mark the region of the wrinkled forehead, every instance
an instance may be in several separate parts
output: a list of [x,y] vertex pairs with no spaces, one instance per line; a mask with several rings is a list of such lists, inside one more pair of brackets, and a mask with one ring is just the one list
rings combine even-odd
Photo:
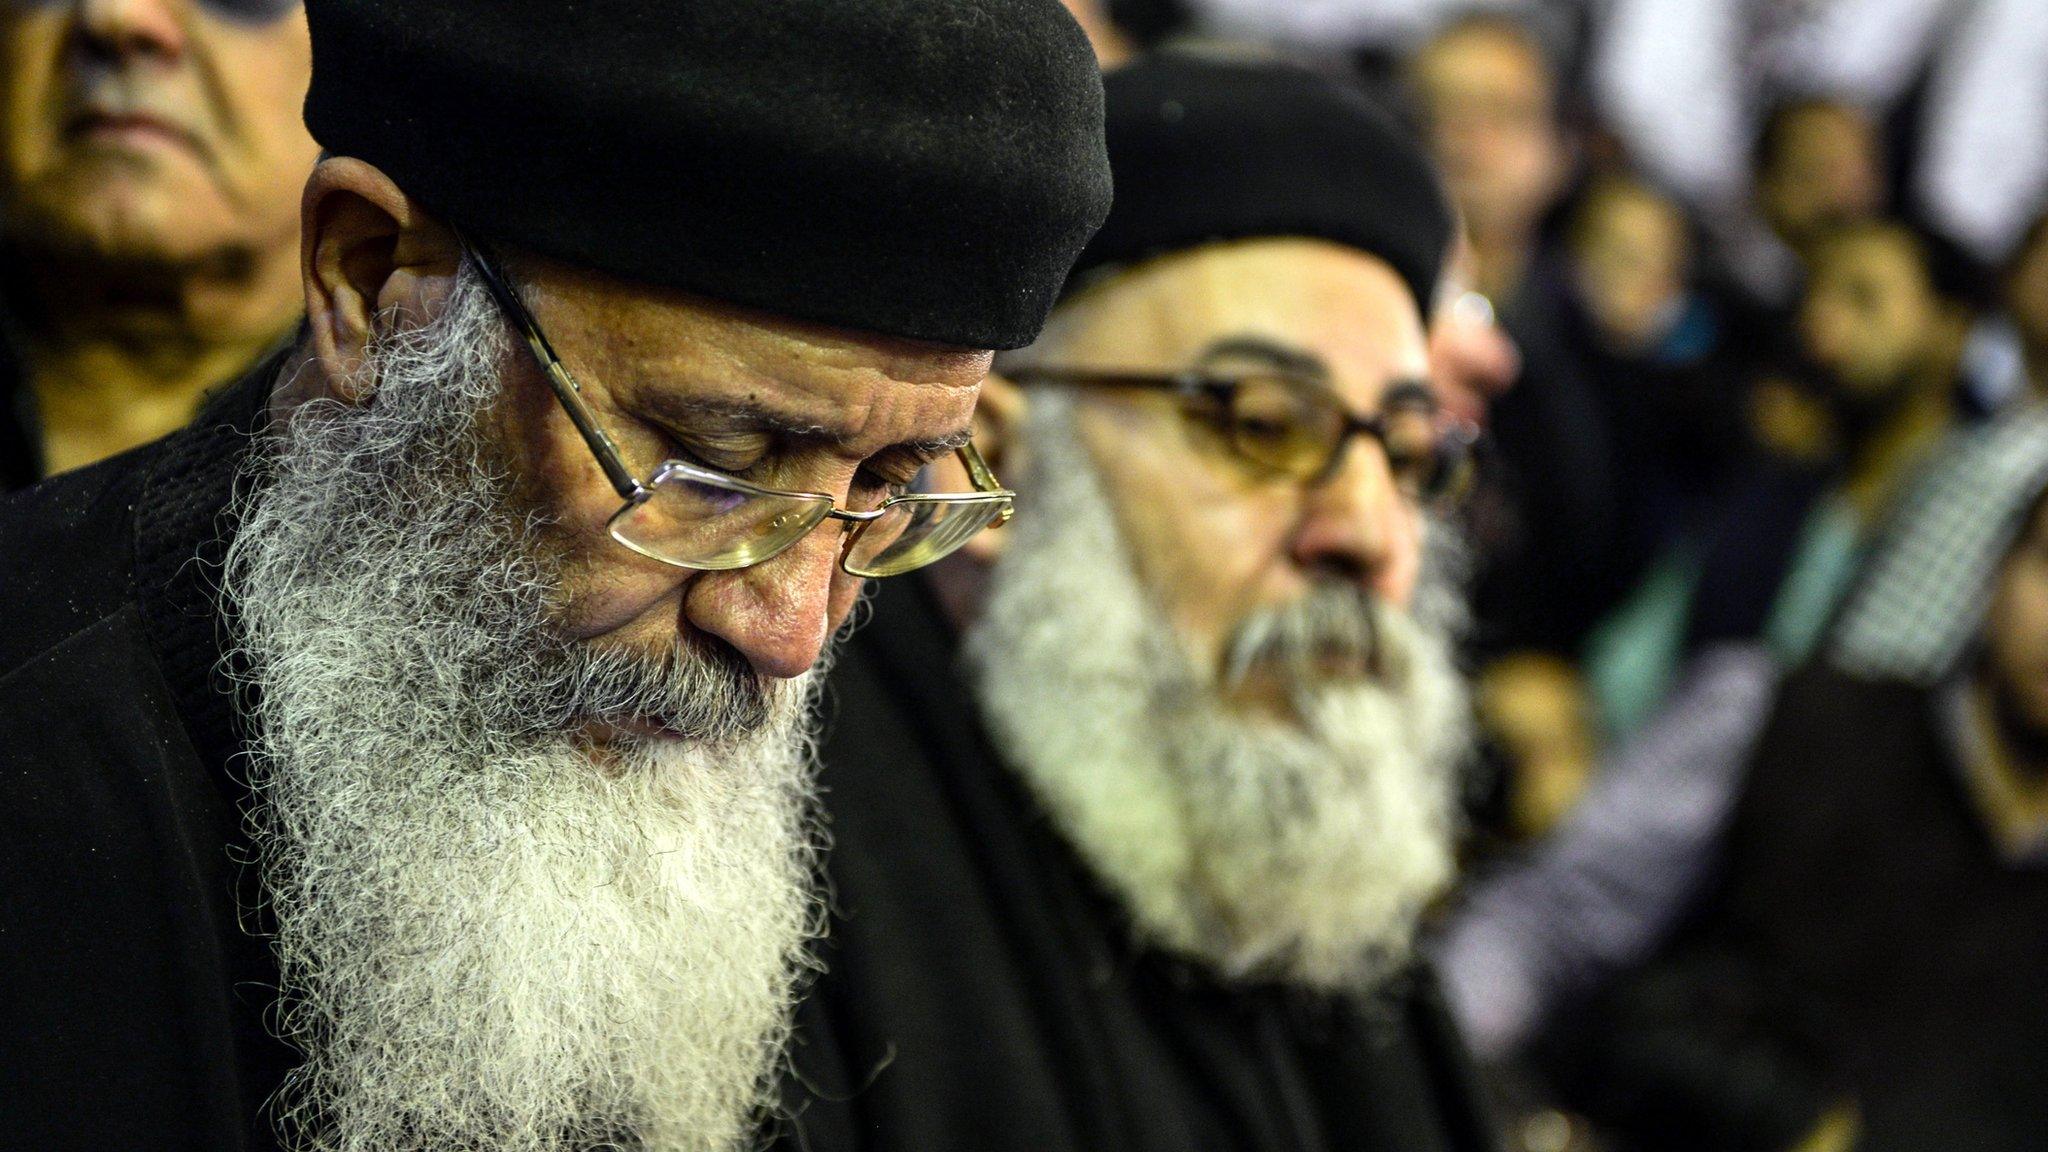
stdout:
[[538,321],[571,368],[595,378],[623,404],[661,408],[694,407],[730,412],[757,411],[781,426],[814,430],[825,438],[855,442],[871,435],[909,435],[928,422],[959,423],[970,409],[991,361],[990,351],[938,345],[812,323],[528,257],[512,270]]
[[1301,363],[1317,365],[1352,406],[1369,409],[1389,384],[1427,377],[1425,324],[1409,290],[1387,262],[1361,251],[1321,240],[1282,238],[1227,242],[1166,256],[1117,272],[1073,298],[1058,311],[1033,359],[1061,365],[1159,371],[1192,368],[1220,348],[1258,343]]

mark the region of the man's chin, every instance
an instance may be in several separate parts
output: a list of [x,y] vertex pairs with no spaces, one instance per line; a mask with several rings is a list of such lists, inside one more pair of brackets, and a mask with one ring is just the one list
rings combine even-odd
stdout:
[[244,249],[248,242],[217,189],[195,162],[185,158],[94,148],[47,175],[19,200],[20,234],[37,235],[63,252],[124,264],[179,267],[208,263],[224,252]]

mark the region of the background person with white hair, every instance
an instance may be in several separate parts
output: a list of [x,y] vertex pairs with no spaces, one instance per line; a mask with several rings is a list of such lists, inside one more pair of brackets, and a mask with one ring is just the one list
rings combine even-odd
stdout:
[[784,1148],[1038,1152],[1345,1149],[1354,1152],[1473,1152],[1494,1147],[1454,1034],[1410,945],[1418,917],[1451,879],[1455,769],[1467,747],[1463,684],[1451,661],[1446,571],[1424,562],[1431,499],[1456,480],[1458,439],[1430,390],[1425,318],[1453,236],[1450,209],[1421,150],[1359,94],[1291,67],[1201,63],[1164,54],[1108,75],[1109,142],[1119,199],[1042,338],[990,379],[979,417],[981,441],[1020,486],[1018,523],[974,540],[952,568],[887,587],[832,678],[833,724],[823,752],[835,916],[820,954],[826,969],[799,1015]]

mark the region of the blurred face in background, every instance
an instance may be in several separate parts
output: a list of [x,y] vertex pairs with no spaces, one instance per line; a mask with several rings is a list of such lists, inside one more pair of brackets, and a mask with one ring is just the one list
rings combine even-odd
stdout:
[[1501,236],[1519,236],[1532,230],[1560,191],[1565,169],[1565,150],[1556,120],[1554,76],[1537,44],[1510,25],[1481,21],[1453,28],[1422,49],[1412,66],[1415,91],[1427,123],[1429,145],[1475,240],[1484,245]]
[[[1326,477],[1280,474],[1238,455],[1218,414],[1159,388],[1042,384],[1027,387],[1019,448],[1020,517],[1004,534],[982,613],[967,635],[980,705],[1000,746],[1095,873],[1122,899],[1141,938],[1206,962],[1227,978],[1281,979],[1323,988],[1364,989],[1406,959],[1417,916],[1450,878],[1451,780],[1467,734],[1463,688],[1452,661],[1437,579],[1422,577],[1423,511],[1398,487],[1385,451],[1370,437],[1354,437]],[[1289,369],[1358,417],[1376,414],[1393,389],[1426,386],[1429,364],[1420,309],[1400,278],[1380,259],[1318,240],[1264,239],[1203,246],[1129,268],[1062,305],[1030,359],[1040,366],[1166,375],[1199,367],[1210,379]],[[1241,410],[1230,430],[1277,426],[1289,408],[1279,402]]]
[[1626,351],[1639,351],[1658,338],[1670,324],[1682,302],[1691,252],[1685,220],[1677,204],[1635,181],[1618,180],[1596,187],[1581,208],[1571,232],[1572,274],[1583,303],[1610,346]]
[[[1231,635],[1249,613],[1300,598],[1317,582],[1338,581],[1397,607],[1406,607],[1416,585],[1421,553],[1421,514],[1397,489],[1384,452],[1372,441],[1352,441],[1336,475],[1318,486],[1271,475],[1234,457],[1215,432],[1163,394],[1103,393],[1084,395],[1075,422],[1114,506],[1141,582],[1157,594],[1197,666],[1223,671]],[[1353,413],[1373,413],[1390,385],[1428,380],[1429,365],[1422,319],[1401,280],[1380,260],[1331,244],[1310,241],[1260,240],[1209,247],[1156,260],[1107,285],[1094,301],[1069,311],[1058,344],[1061,364],[1157,371],[1275,367],[1275,357],[1254,351],[1218,357],[1211,353],[1229,344],[1256,341],[1283,357],[1305,357],[1325,372],[1330,388]]]
[[1999,571],[1984,629],[1985,669],[2002,724],[2026,747],[2048,751],[2048,502],[2038,503],[2024,532]]
[[0,220],[14,241],[83,258],[178,266],[219,263],[230,270],[249,255],[291,240],[298,231],[299,193],[318,153],[300,118],[312,62],[304,9],[292,0],[0,0]]
[[1921,250],[1910,235],[1896,226],[1858,227],[1823,240],[1815,249],[1807,293],[1798,318],[1806,354],[1826,377],[1838,400],[1852,404],[1880,402],[1904,393],[1935,356],[1946,307],[1932,285]]
[[1876,126],[1867,114],[1851,104],[1815,100],[1791,106],[1778,112],[1766,130],[1768,135],[1757,176],[1758,205],[1766,221],[1784,242],[1796,249],[1806,248],[1828,224],[1869,217],[1883,209],[1885,195],[1882,151]]

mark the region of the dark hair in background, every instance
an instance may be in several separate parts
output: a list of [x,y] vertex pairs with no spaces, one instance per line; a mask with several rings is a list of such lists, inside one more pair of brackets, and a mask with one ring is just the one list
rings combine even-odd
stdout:
[[1192,16],[1183,0],[1109,0],[1107,6],[1111,20],[1142,50],[1150,50],[1166,40],[1187,30]]

